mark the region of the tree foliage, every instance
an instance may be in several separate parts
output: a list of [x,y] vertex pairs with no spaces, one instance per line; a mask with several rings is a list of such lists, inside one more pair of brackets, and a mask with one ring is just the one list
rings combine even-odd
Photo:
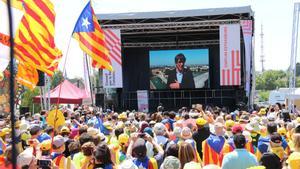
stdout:
[[64,80],[63,73],[60,71],[56,71],[53,76],[51,82],[51,89],[55,88],[57,86]]
[[24,107],[29,107],[30,112],[35,113],[41,112],[40,111],[41,109],[40,104],[35,104],[34,107],[34,112],[33,109],[33,97],[38,96],[40,94],[39,89],[37,86],[34,90],[25,89],[25,92],[22,94],[21,99],[21,106]]
[[262,102],[268,101],[269,97],[270,91],[259,91],[258,96],[259,94],[259,101]]
[[259,90],[275,90],[276,88],[287,87],[288,87],[288,76],[286,72],[281,70],[269,70],[262,73],[257,73],[256,78],[256,89]]

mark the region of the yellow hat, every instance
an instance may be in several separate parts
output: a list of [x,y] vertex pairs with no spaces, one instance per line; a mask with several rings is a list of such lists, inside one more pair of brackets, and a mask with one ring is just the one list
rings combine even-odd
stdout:
[[29,132],[23,132],[21,135],[21,140],[26,141],[31,138],[31,136]]
[[129,136],[126,134],[121,134],[120,136],[119,134],[118,140],[120,144],[122,143],[127,144],[129,140]]
[[297,117],[296,119],[297,123],[300,123],[300,117]]
[[230,128],[234,126],[235,122],[232,120],[227,120],[225,123],[225,127],[228,128]]
[[127,119],[127,114],[125,113],[120,113],[122,114],[118,115],[118,118],[121,119]]
[[113,130],[112,125],[111,123],[107,121],[108,122],[104,122],[103,125],[107,130]]
[[202,118],[198,118],[197,120],[196,118],[196,124],[202,126],[200,125],[204,125],[208,122],[206,120]]
[[257,114],[261,115],[265,115],[266,113],[266,109],[260,109],[259,113]]
[[40,148],[42,151],[46,151],[51,149],[51,140],[46,140],[41,143]]
[[287,132],[285,128],[283,127],[279,127],[281,128],[278,128],[277,132],[281,135],[283,136],[287,134]]
[[0,135],[1,137],[6,135],[10,133],[11,131],[12,130],[8,128],[4,128],[0,131]]
[[70,129],[67,127],[65,126],[61,128],[60,133],[70,133]]

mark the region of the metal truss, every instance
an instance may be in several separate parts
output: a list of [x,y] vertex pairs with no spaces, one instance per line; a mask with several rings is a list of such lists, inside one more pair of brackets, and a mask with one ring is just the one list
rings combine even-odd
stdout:
[[196,41],[182,41],[174,42],[176,41],[164,42],[148,42],[130,43],[123,43],[122,46],[126,48],[147,48],[164,47],[185,47],[198,46],[202,46],[215,45],[219,44],[219,40],[200,40]]
[[218,27],[214,27],[208,28],[209,27],[203,28],[205,27],[199,28],[199,27],[197,28],[184,28],[178,29],[180,28],[172,29],[155,29],[151,30],[147,29],[142,29],[131,31],[122,31],[122,35],[130,35],[147,34],[158,34],[175,33],[180,33],[197,32],[203,32],[214,31],[218,31],[219,29]]
[[135,30],[146,29],[161,29],[186,28],[192,28],[192,27],[200,29],[204,27],[217,26],[224,24],[228,24],[239,23],[240,19],[227,19],[225,20],[214,20],[194,21],[190,21],[176,22],[172,22],[152,23],[140,23],[120,24],[102,24],[102,28],[107,29],[105,28],[116,29],[120,29],[123,31]]

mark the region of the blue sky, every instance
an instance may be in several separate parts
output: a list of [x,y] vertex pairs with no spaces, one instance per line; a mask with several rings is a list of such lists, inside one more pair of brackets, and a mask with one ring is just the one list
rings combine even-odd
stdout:
[[159,50],[151,51],[149,52],[150,66],[161,65],[166,65],[171,66],[175,65],[175,63],[174,59],[176,55],[180,53],[184,54],[186,58],[186,62],[185,65],[195,64],[204,65],[202,64],[208,65],[209,61],[208,60],[208,49],[192,49],[188,50]]
[[[92,0],[95,12],[98,13],[116,13],[135,12],[164,11],[175,10],[198,9],[244,6],[250,5],[255,14],[255,40],[254,42],[255,46],[254,50],[255,60],[255,66],[256,70],[261,70],[260,57],[261,54],[260,49],[260,44],[261,23],[264,27],[264,38],[265,68],[268,69],[286,70],[288,68],[289,64],[291,50],[292,28],[294,2],[299,2],[300,0],[183,0],[109,0]],[[82,69],[78,68],[82,63],[82,59],[70,59],[67,69],[68,75],[72,77],[77,76],[83,76]],[[82,55],[81,52],[71,52],[72,48],[69,52],[73,55]]]

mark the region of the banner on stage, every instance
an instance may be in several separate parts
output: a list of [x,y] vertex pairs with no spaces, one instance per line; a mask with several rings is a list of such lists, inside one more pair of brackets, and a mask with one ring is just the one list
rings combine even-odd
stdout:
[[223,86],[234,86],[241,85],[241,68],[240,47],[240,24],[226,24],[224,25],[220,25],[220,85]]
[[104,29],[105,39],[106,44],[109,51],[109,56],[111,60],[111,63],[113,67],[114,71],[112,72],[111,72],[107,70],[103,70],[103,84],[104,88],[121,88],[123,87],[122,70],[122,64],[121,45],[121,41],[120,30],[118,29]]
[[246,71],[246,77],[245,82],[246,95],[249,96],[251,88],[250,89],[251,77],[251,72],[252,54],[252,40],[253,28],[253,24],[252,20],[241,20],[241,22],[240,23],[242,28],[244,41],[245,49],[245,57],[246,67],[245,65]]
[[138,90],[137,93],[138,107],[138,111],[143,112],[149,112],[148,94],[148,91],[146,90]]

